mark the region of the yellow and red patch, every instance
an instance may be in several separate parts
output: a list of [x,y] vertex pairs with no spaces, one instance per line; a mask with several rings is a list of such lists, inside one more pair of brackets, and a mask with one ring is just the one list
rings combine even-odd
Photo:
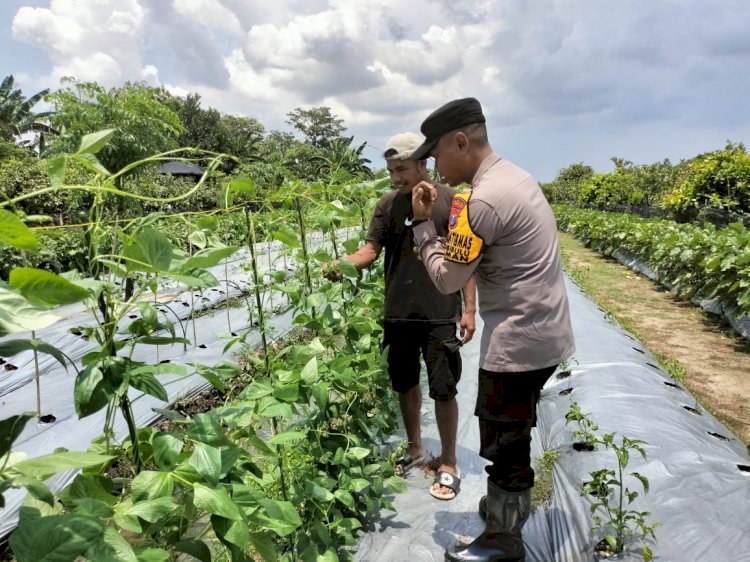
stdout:
[[454,262],[467,264],[472,262],[480,255],[483,244],[482,239],[473,232],[469,223],[468,212],[468,202],[471,195],[470,191],[454,195],[449,218],[449,232],[445,247],[445,259]]

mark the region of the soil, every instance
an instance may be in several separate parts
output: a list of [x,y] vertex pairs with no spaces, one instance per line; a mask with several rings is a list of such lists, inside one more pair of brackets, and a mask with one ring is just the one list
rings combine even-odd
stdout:
[[750,342],[739,335],[721,318],[677,298],[674,294],[617,262],[588,249],[568,234],[562,233],[560,237],[562,250],[567,270],[580,280],[587,293],[657,356],[666,370],[685,375],[681,381],[703,407],[722,421],[746,446],[750,440]]

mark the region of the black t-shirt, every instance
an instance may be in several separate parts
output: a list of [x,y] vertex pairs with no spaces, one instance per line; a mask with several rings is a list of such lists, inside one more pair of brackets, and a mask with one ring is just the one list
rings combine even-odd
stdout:
[[[434,323],[456,322],[461,314],[460,291],[446,296],[439,292],[428,275],[426,269],[414,251],[413,229],[404,222],[411,217],[411,195],[404,195],[395,190],[382,196],[375,208],[366,239],[381,246],[385,251],[385,321],[426,321]],[[454,192],[445,186],[437,185],[438,195],[433,207],[432,218],[439,236],[447,237],[449,216]]]

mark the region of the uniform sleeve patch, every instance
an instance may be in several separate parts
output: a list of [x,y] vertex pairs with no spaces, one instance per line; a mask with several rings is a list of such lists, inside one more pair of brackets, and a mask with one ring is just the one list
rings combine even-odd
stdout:
[[468,214],[468,202],[472,192],[467,192],[454,195],[449,216],[449,231],[445,247],[445,259],[453,262],[467,264],[473,261],[480,255],[483,244],[482,239],[473,232],[469,223]]

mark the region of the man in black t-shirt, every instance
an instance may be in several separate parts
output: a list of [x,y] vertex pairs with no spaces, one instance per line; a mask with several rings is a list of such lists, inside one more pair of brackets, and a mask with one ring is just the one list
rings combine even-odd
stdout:
[[[462,315],[460,292],[444,295],[436,289],[414,249],[411,189],[421,181],[430,181],[425,160],[415,161],[408,159],[421,144],[423,138],[413,133],[399,133],[388,140],[384,154],[394,190],[381,197],[375,209],[366,238],[366,244],[356,252],[344,258],[360,269],[370,266],[385,248],[385,293],[384,346],[388,346],[388,368],[393,388],[398,394],[408,440],[408,445],[404,456],[397,460],[396,474],[403,474],[410,466],[423,460],[420,424],[422,393],[419,381],[421,355],[427,368],[430,396],[435,402],[435,413],[442,446],[441,463],[430,493],[440,499],[452,499],[459,490],[460,480],[455,453],[458,416],[456,389],[461,373],[459,346],[472,338],[475,328],[475,284],[472,278],[463,289],[465,308]],[[431,215],[440,236],[447,236],[453,191],[441,185],[436,185],[438,196]],[[460,321],[460,341],[456,336],[456,321]]]

